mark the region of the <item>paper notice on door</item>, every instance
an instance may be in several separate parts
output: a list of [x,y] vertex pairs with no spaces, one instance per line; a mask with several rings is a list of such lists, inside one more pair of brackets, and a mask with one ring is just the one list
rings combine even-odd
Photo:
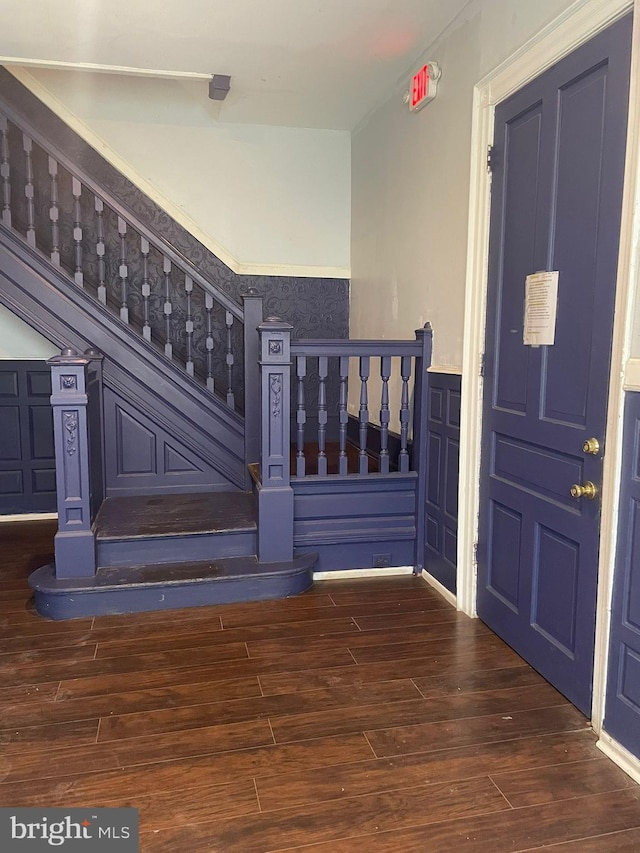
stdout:
[[553,345],[555,341],[555,335],[559,271],[539,272],[526,277],[523,343],[530,346]]

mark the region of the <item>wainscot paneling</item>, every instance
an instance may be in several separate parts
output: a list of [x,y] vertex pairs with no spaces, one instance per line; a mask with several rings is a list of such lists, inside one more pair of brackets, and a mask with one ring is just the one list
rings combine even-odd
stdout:
[[429,373],[427,448],[427,480],[425,514],[425,570],[448,590],[455,594],[456,587],[459,456],[461,375],[438,373]]
[[56,511],[56,486],[52,412],[50,404],[51,386],[50,370],[45,361],[35,360],[0,361],[0,514],[51,512]]
[[604,726],[604,730],[634,755],[640,758],[640,393],[634,392],[626,395],[618,540],[612,604],[609,667]]

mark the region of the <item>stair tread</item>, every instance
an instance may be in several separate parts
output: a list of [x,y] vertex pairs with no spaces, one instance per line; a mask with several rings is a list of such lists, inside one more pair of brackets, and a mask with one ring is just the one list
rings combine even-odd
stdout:
[[256,513],[254,496],[248,492],[204,492],[200,493],[128,496],[106,498],[99,511],[95,523],[96,538],[101,541],[157,537],[175,537],[202,534],[230,534],[256,531]]
[[317,559],[316,554],[303,554],[288,562],[261,564],[255,555],[205,561],[98,568],[95,576],[63,579],[55,578],[52,565],[36,571],[30,578],[31,585],[37,590],[47,589],[52,592],[95,591],[119,588],[147,587],[156,586],[166,587],[192,584],[242,580],[263,579],[284,574],[310,571]]

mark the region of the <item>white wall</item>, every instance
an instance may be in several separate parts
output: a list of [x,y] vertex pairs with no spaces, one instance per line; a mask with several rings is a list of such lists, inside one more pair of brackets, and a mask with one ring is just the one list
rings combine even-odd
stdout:
[[77,72],[11,68],[12,72],[108,159],[237,272],[339,277],[349,276],[350,242],[350,136],[349,132],[222,123],[217,121],[217,105],[208,98],[207,81],[180,81]]
[[474,0],[423,57],[438,61],[443,69],[437,99],[413,115],[401,101],[408,79],[399,84],[394,94],[360,125],[352,136],[352,238],[351,333],[352,337],[407,337],[428,319],[434,327],[434,366],[461,369],[473,88],[477,82],[571,4],[571,0],[539,0],[534,4],[511,0]]
[[60,353],[54,345],[9,311],[4,306],[0,305],[0,359],[47,359]]

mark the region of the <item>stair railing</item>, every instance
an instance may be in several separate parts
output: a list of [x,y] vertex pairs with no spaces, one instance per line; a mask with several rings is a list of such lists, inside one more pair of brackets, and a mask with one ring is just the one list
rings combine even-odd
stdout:
[[[430,324],[416,331],[414,341],[390,340],[291,340],[292,326],[273,316],[260,325],[261,353],[261,390],[262,406],[260,483],[258,492],[260,561],[291,560],[293,553],[294,494],[291,483],[329,478],[346,481],[354,477],[391,477],[399,475],[414,475],[416,482],[416,554],[421,555],[424,549],[424,510],[426,479],[426,447],[428,371],[431,362],[432,332]],[[357,440],[350,439],[349,382],[357,386],[358,415],[350,420],[357,425]],[[372,375],[372,365],[378,369],[380,400],[373,408],[370,404],[369,381]],[[394,378],[400,384],[398,412],[392,412],[390,386]],[[333,468],[329,461],[328,443],[333,438],[336,460]],[[295,474],[291,472],[292,433],[295,433]],[[391,434],[391,422],[399,424],[399,435]],[[309,462],[314,462],[315,473],[308,474]],[[290,415],[291,397],[295,407],[295,418]],[[308,447],[312,442],[314,446],[313,460]]]
[[[66,271],[76,285],[117,316],[140,337],[157,347],[188,376],[220,397],[231,410],[244,410],[242,389],[247,373],[255,372],[255,361],[250,358],[251,371],[246,370],[245,341],[255,337],[255,328],[262,319],[255,292],[251,303],[252,315],[247,329],[244,309],[207,277],[185,256],[102,187],[10,107],[0,103],[0,223],[21,235],[31,247],[44,253],[53,265]],[[258,349],[254,343],[250,355],[254,357]]]

